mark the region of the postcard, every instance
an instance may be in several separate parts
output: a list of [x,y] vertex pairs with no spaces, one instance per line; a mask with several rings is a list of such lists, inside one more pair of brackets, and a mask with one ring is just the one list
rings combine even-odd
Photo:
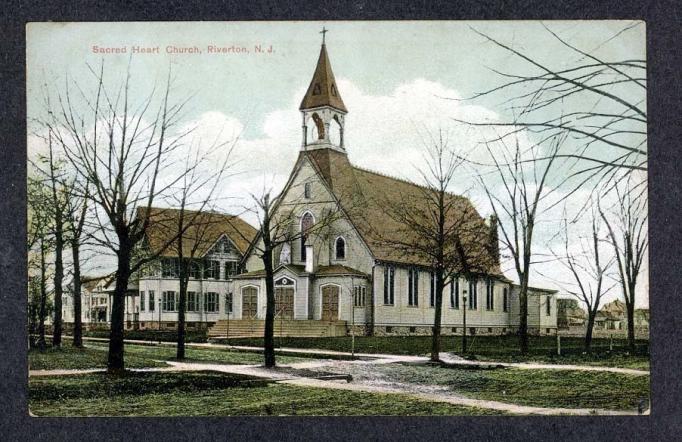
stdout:
[[279,22],[36,22],[27,24],[28,265],[29,409],[32,416],[61,416],[636,415],[650,412],[648,259],[647,108],[646,27],[643,21],[283,21]]

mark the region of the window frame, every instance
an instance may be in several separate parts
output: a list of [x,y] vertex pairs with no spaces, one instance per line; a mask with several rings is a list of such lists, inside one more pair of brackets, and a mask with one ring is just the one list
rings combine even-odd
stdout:
[[459,303],[460,297],[459,276],[454,276],[450,283],[450,308],[457,310],[459,310],[460,302]]
[[354,308],[361,308],[366,306],[366,285],[357,285],[353,287],[353,304]]
[[436,292],[437,280],[436,282],[437,277],[436,272],[432,271],[430,273],[430,286],[429,307],[431,308],[435,308],[436,300]]
[[506,287],[503,287],[503,310],[504,312],[508,312],[509,310],[509,298],[508,287],[504,286]]
[[189,312],[199,312],[200,301],[200,297],[196,291],[187,291],[187,298],[186,311]]
[[[170,290],[168,291],[162,291],[162,303],[161,307],[163,312],[178,312],[177,305],[177,300],[178,292]],[[169,295],[172,294],[172,309],[169,309],[170,300]]]
[[408,307],[419,307],[419,270],[413,267],[408,269]]
[[477,310],[477,294],[478,296],[477,289],[478,282],[475,278],[468,281],[469,291],[469,295],[468,310]]
[[[212,314],[220,313],[219,312],[220,297],[218,292],[214,292],[205,292],[203,295],[203,311],[207,314],[211,313]],[[209,305],[215,308],[213,309],[209,309]],[[210,299],[214,296],[215,294],[215,299]]]
[[150,290],[148,291],[149,297],[149,306],[148,311],[150,312],[154,312],[155,310],[156,305],[155,300],[155,292],[154,290]]
[[[346,259],[346,248],[347,242],[343,236],[339,236],[335,239],[334,244],[334,252],[335,260],[340,261],[345,261]],[[339,258],[339,244],[340,240],[342,242],[343,246],[342,245],[343,256]]]
[[546,299],[546,316],[551,316],[551,296],[547,296]]
[[494,283],[492,279],[493,278],[490,278],[486,279],[486,310],[489,311],[494,311]]
[[230,292],[225,295],[225,313],[229,315],[233,313],[234,304],[233,295],[233,294],[234,293]]
[[312,197],[312,186],[310,182],[306,182],[305,184],[304,182],[304,198],[307,199],[311,199]]
[[391,265],[384,265],[384,305],[389,306],[395,306],[395,267]]
[[145,291],[140,291],[140,312],[142,312],[146,311],[145,306]]

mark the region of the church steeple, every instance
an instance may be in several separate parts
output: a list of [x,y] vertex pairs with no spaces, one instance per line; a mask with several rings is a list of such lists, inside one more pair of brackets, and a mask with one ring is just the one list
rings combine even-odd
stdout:
[[[344,117],[348,112],[338,90],[327,52],[324,35],[328,31],[323,28],[323,41],[313,77],[299,108],[303,118],[303,138],[302,149],[307,150],[318,148],[334,148],[344,151],[343,135],[344,125]],[[334,125],[338,125],[339,140],[332,140],[330,136],[330,130],[335,130]],[[310,128],[315,130],[315,136],[308,137],[308,123],[310,119],[315,125]]]

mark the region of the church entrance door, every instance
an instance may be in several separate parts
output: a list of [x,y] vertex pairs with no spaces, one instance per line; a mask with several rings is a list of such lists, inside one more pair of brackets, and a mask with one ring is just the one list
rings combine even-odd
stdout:
[[339,289],[339,287],[334,285],[329,285],[322,288],[322,315],[321,319],[324,321],[334,321],[338,320]]
[[257,314],[257,304],[258,292],[255,287],[247,287],[242,290],[242,319],[252,319],[256,318]]
[[281,319],[293,319],[294,303],[294,288],[290,287],[275,287],[275,315]]

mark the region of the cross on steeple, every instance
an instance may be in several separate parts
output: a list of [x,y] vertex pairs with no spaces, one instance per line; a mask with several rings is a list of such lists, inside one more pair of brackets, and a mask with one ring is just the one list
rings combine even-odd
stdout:
[[322,34],[323,38],[322,44],[325,44],[325,35],[328,31],[324,26],[323,27],[322,31],[319,32]]

